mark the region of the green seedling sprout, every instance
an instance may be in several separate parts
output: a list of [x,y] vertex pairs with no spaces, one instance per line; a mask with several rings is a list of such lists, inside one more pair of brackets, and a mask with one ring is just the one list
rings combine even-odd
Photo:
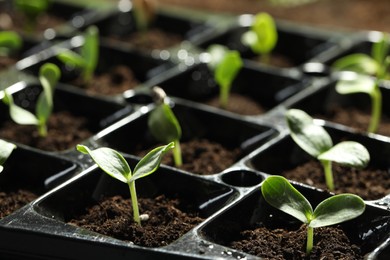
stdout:
[[305,197],[297,190],[282,176],[269,176],[263,183],[261,187],[261,191],[265,200],[272,206],[296,218],[307,225],[307,230],[306,253],[310,254],[313,247],[314,228],[329,226],[347,221],[355,218],[361,215],[365,210],[365,203],[359,196],[352,194],[341,194],[330,197],[324,200],[313,210],[311,205]]
[[286,112],[286,119],[292,139],[306,152],[320,161],[324,169],[326,184],[330,191],[334,191],[334,185],[332,169],[332,162],[351,167],[360,168],[365,168],[370,159],[369,151],[362,145],[353,141],[344,141],[334,145],[330,136],[322,126],[314,124],[312,118],[304,111],[297,109],[291,109]]
[[4,168],[3,165],[7,159],[8,159],[12,152],[16,147],[17,146],[13,144],[0,139],[0,173],[2,172]]
[[222,45],[214,44],[209,47],[207,51],[210,55],[210,62],[208,63],[210,70],[214,72],[214,79],[218,84],[220,89],[219,98],[220,108],[227,108],[230,92],[231,87],[234,80],[243,66],[243,62],[239,52],[235,50],[230,50]]
[[254,20],[250,29],[250,30],[243,34],[242,39],[242,43],[250,47],[254,53],[260,55],[263,63],[269,63],[269,58],[270,54],[276,45],[278,39],[278,35],[276,26],[273,17],[267,13],[262,12],[255,15]]
[[154,110],[150,114],[148,121],[148,127],[152,135],[160,142],[166,143],[170,142],[174,143],[173,155],[174,163],[176,167],[180,167],[182,164],[182,157],[180,143],[181,134],[182,134],[180,125],[177,119],[169,105],[166,101],[167,101],[165,92],[159,87],[154,87],[153,90],[156,106]]
[[0,33],[0,56],[9,56],[17,51],[21,48],[23,43],[22,39],[18,33],[11,31],[3,31],[1,32]]
[[143,32],[147,31],[147,30],[152,22],[156,14],[156,1],[152,0],[134,0],[132,1],[133,5],[133,10],[136,26],[138,31]]
[[18,124],[25,125],[36,125],[38,129],[38,132],[41,137],[45,137],[47,134],[47,121],[52,112],[53,106],[53,99],[54,89],[60,77],[60,69],[54,64],[50,63],[46,63],[41,66],[39,73],[39,79],[41,83],[43,90],[41,94],[39,95],[35,109],[35,114],[19,106],[14,103],[12,95],[5,90],[4,95],[3,102],[9,106],[10,116],[14,122]]
[[[342,71],[352,71],[358,73],[355,76],[347,74],[338,81],[336,85],[336,91],[341,94],[364,93],[368,94],[371,99],[371,119],[367,131],[374,134],[377,130],[380,122],[382,110],[382,95],[379,87],[379,83],[381,80],[390,78],[389,70],[390,60],[389,49],[390,51],[390,38],[389,34],[384,33],[380,41],[374,43],[372,47],[371,56],[360,53],[352,54],[344,57],[336,61],[332,66],[334,69]],[[375,78],[370,77],[375,75]]]
[[89,154],[95,163],[106,173],[110,176],[124,183],[128,184],[129,188],[133,211],[133,220],[141,226],[141,221],[139,213],[135,182],[136,180],[154,173],[159,167],[163,155],[173,148],[174,144],[170,143],[166,145],[158,147],[152,150],[139,161],[135,167],[133,173],[132,172],[128,164],[122,155],[115,150],[105,147],[100,148],[93,150],[91,150],[87,147],[83,145],[77,145],[77,150],[85,154]]
[[82,72],[82,77],[86,83],[90,81],[96,69],[98,63],[99,53],[99,29],[95,26],[89,26],[84,34],[84,43],[82,46],[79,54],[74,51],[68,50],[61,52],[57,56],[62,62],[76,68],[80,69]]
[[13,0],[14,5],[16,9],[20,12],[24,14],[28,21],[26,25],[27,30],[31,30],[35,27],[38,16],[46,12],[50,4],[50,0]]

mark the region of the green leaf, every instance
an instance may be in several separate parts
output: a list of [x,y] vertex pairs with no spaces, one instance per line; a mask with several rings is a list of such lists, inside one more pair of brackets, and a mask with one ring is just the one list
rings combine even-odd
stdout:
[[362,92],[363,93],[371,94],[376,91],[376,84],[373,78],[369,76],[360,74],[358,74],[348,77],[343,77],[337,82],[336,87],[336,91],[341,94],[345,94],[358,93]]
[[64,63],[79,69],[85,69],[87,65],[87,63],[85,59],[80,55],[72,51],[68,50],[60,52],[57,56],[57,58]]
[[379,69],[378,64],[375,60],[368,55],[360,53],[356,53],[358,54],[354,54],[348,55],[339,59],[335,62],[332,65],[333,68],[337,70],[344,71],[353,71],[357,73],[371,75],[375,75],[378,70]]
[[173,112],[168,104],[162,103],[155,108],[150,114],[148,120],[148,126],[151,133],[158,141],[165,143],[171,142],[175,140],[179,140],[181,136],[181,128],[179,123]]
[[0,33],[0,55],[8,56],[9,55],[13,52],[20,49],[22,47],[23,41],[19,34],[13,31],[3,31],[1,32]]
[[35,115],[27,110],[24,109],[20,107],[15,104],[14,103],[12,95],[10,94],[6,91],[4,91],[4,95],[3,102],[9,106],[10,114],[11,119],[18,124],[25,125],[37,125],[40,123],[39,122]]
[[89,154],[93,160],[101,169],[112,177],[122,182],[127,183],[129,178],[131,177],[131,170],[127,162],[121,154],[114,150],[109,148],[104,147],[93,150],[92,151],[87,147],[83,145],[77,145],[77,150],[85,154]]
[[16,145],[5,141],[0,139],[0,172],[4,171],[3,170],[3,166],[2,166],[7,159],[8,159],[12,152],[16,147]]
[[216,44],[211,44],[207,49],[207,53],[209,53],[210,57],[210,61],[208,64],[208,65],[211,70],[215,70],[218,64],[222,61],[226,54],[229,50],[228,48],[222,45]]
[[99,31],[97,27],[95,26],[89,26],[84,34],[85,40],[84,44],[81,50],[81,55],[84,59],[86,63],[86,66],[87,74],[92,74],[95,70],[97,66],[98,62],[99,50]]
[[226,88],[230,87],[233,81],[236,77],[241,68],[242,68],[243,64],[242,60],[238,51],[227,51],[224,56],[220,63],[217,64],[215,71],[215,80],[222,88]]
[[251,29],[256,35],[256,41],[252,41],[251,47],[253,52],[261,54],[266,54],[271,52],[275,46],[277,42],[278,38],[276,26],[273,17],[266,13],[259,13],[254,17],[254,21],[252,25]]
[[318,160],[326,160],[336,162],[340,164],[358,168],[362,168],[366,167],[370,160],[370,155],[366,148],[362,145],[356,142],[350,141],[345,141],[338,144],[331,148],[327,151],[318,156]]
[[333,145],[332,139],[323,127],[313,123],[313,120],[308,114],[301,110],[295,109],[291,109],[286,112],[286,119],[290,132],[292,138],[301,148],[312,156],[316,158],[321,154],[330,149]]
[[50,2],[49,0],[14,0],[14,3],[17,9],[21,10],[29,16],[34,16],[32,17],[39,15],[39,14],[44,12],[48,9]]
[[365,204],[363,200],[358,196],[351,194],[340,194],[331,197],[323,201],[318,205],[314,211],[313,218],[309,225],[309,226],[314,228],[327,226],[337,224],[355,218],[359,216],[364,212],[365,208]]
[[129,183],[138,179],[146,176],[151,174],[157,170],[160,165],[162,157],[170,150],[174,147],[174,143],[172,142],[168,144],[167,145],[158,147],[152,150],[139,161],[134,170],[133,176],[128,180]]
[[305,197],[288,182],[284,177],[280,176],[270,176],[262,183],[261,189],[264,199],[271,205],[276,208],[296,218],[304,223],[309,223],[312,217],[313,210],[310,204]]
[[39,79],[42,85],[43,91],[38,98],[36,110],[36,115],[39,121],[45,124],[47,120],[52,113],[53,103],[53,97],[54,89],[57,84],[61,74],[60,69],[54,64],[50,63],[46,63],[41,66],[39,74]]

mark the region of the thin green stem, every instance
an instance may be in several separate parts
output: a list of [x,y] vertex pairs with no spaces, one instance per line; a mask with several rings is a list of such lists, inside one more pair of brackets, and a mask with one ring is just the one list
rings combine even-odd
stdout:
[[270,62],[270,54],[268,53],[265,53],[261,54],[261,63],[265,64],[269,64]]
[[182,164],[182,156],[181,152],[180,141],[178,140],[174,140],[174,147],[172,151],[173,153],[174,162],[176,167],[180,167]]
[[380,122],[382,109],[382,96],[381,92],[379,88],[379,83],[377,79],[376,82],[375,91],[370,95],[371,97],[371,102],[372,106],[371,117],[370,123],[367,131],[371,133],[375,133],[377,130]]
[[141,223],[139,213],[138,203],[136,191],[135,182],[133,181],[127,185],[129,185],[131,200],[133,211],[133,218],[136,223],[140,225],[141,225]]
[[220,101],[220,107],[225,109],[227,107],[228,103],[230,89],[230,85],[226,86],[220,86],[220,97],[219,95]]
[[308,256],[311,252],[313,247],[314,229],[313,228],[308,226],[307,233],[307,238],[306,249],[306,253]]
[[330,191],[334,191],[334,185],[332,169],[332,162],[327,160],[321,160],[321,163],[324,169],[325,178],[326,184],[328,188]]
[[45,123],[42,123],[37,126],[38,130],[38,133],[40,137],[46,137],[47,135],[47,127]]

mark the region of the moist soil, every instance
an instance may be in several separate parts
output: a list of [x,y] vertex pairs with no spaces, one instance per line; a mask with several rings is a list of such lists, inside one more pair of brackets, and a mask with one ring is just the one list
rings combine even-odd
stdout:
[[[327,0],[314,0],[309,3],[305,4],[291,6],[275,5],[270,1],[248,0],[241,0],[238,5],[237,2],[228,0],[200,0],[196,1],[190,0],[159,0],[161,5],[166,4],[175,5],[195,9],[236,14],[248,13],[253,14],[260,12],[268,12],[276,18],[330,29],[348,29],[390,31],[390,6],[388,0]],[[279,0],[278,2],[288,2]],[[296,4],[300,1],[294,1]]]
[[134,73],[128,66],[124,65],[119,65],[111,68],[108,72],[94,75],[90,82],[85,83],[83,79],[80,77],[70,83],[75,86],[79,87],[83,89],[88,93],[94,95],[112,95],[121,94],[127,90],[132,89],[139,85],[139,81],[136,77]]
[[272,230],[265,227],[260,227],[253,230],[245,230],[240,233],[240,238],[231,242],[228,246],[241,251],[267,259],[277,260],[288,259],[321,259],[325,260],[338,259],[352,260],[359,259],[363,259],[359,247],[351,243],[343,230],[337,227],[328,227],[316,228],[314,231],[314,242],[311,254],[308,257],[305,252],[306,244],[306,237],[307,233],[305,224],[297,230],[291,231],[283,229],[276,229]]
[[[352,193],[358,195],[366,200],[373,200],[382,198],[390,193],[390,176],[388,171],[384,170],[368,168],[359,170],[342,166],[335,164],[332,165],[335,189],[334,193]],[[309,161],[293,169],[286,171],[280,174],[289,179],[310,185],[324,190],[328,190],[325,183],[325,180],[322,165],[317,161]]]
[[[206,139],[193,139],[188,141],[183,141],[180,143],[182,155],[182,160],[183,164],[177,168],[199,175],[209,175],[221,172],[235,163],[240,157],[240,148],[229,148],[219,143]],[[170,166],[174,166],[173,154],[169,153],[162,158],[162,163]],[[148,148],[140,148],[135,151],[135,155],[142,157],[154,147]]]
[[133,243],[140,246],[151,247],[159,247],[168,245],[182,236],[196,225],[203,221],[195,212],[187,211],[179,199],[174,199],[166,198],[163,194],[155,198],[138,198],[140,214],[147,214],[150,218],[141,222],[141,226],[135,223],[132,216],[132,208],[130,199],[125,199],[120,196],[109,197],[104,199],[97,204],[86,209],[86,212],[69,220],[69,223],[98,233]]
[[8,68],[13,65],[17,62],[17,59],[10,57],[0,56],[0,72],[7,69]]
[[54,112],[49,118],[48,123],[48,132],[47,136],[43,138],[39,136],[36,126],[30,125],[19,125],[11,121],[5,121],[0,128],[0,138],[9,140],[47,151],[61,151],[75,147],[79,143],[90,137],[93,133],[87,128],[88,120],[82,117],[77,117],[65,111]]
[[[370,113],[371,112],[359,110],[355,108],[351,107],[345,108],[335,106],[325,115],[319,115],[316,117],[330,121],[345,125],[356,129],[364,133],[367,132],[367,128],[368,128],[371,116]],[[382,113],[381,121],[378,127],[377,133],[383,135],[390,136],[390,118]]]
[[254,61],[260,63],[263,65],[265,65],[282,68],[291,68],[300,64],[294,64],[289,58],[284,55],[276,53],[271,53],[268,58],[268,61],[263,59],[263,57],[261,56],[256,56],[251,59]]
[[183,37],[177,34],[169,32],[156,28],[151,28],[144,32],[134,32],[129,35],[125,37],[111,36],[112,40],[119,41],[128,43],[135,48],[143,51],[160,50],[167,49],[174,46],[180,44],[184,40]]
[[[229,101],[227,107],[222,109],[224,109],[230,112],[236,113],[242,115],[255,115],[264,114],[266,111],[263,107],[252,99],[246,96],[235,93],[231,93],[229,97]],[[216,97],[206,102],[206,104],[215,107],[221,108],[219,102],[219,97]]]
[[30,191],[21,189],[16,191],[5,191],[2,186],[0,194],[0,219],[1,219],[9,215],[27,204],[37,198],[37,195],[33,193]]
[[27,32],[32,33],[37,32],[41,33],[49,28],[55,28],[67,22],[62,18],[48,13],[40,15],[36,20],[36,24],[31,28],[27,28],[28,22],[25,16],[19,13],[15,12],[6,12],[2,11],[0,14],[0,30],[10,30],[20,32]]

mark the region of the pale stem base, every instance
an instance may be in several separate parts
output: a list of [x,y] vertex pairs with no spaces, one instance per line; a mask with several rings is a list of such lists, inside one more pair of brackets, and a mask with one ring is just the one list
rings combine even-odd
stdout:
[[134,221],[140,225],[141,225],[139,211],[138,205],[138,201],[136,191],[135,182],[133,181],[127,185],[129,185],[131,200],[133,211],[133,217]]

